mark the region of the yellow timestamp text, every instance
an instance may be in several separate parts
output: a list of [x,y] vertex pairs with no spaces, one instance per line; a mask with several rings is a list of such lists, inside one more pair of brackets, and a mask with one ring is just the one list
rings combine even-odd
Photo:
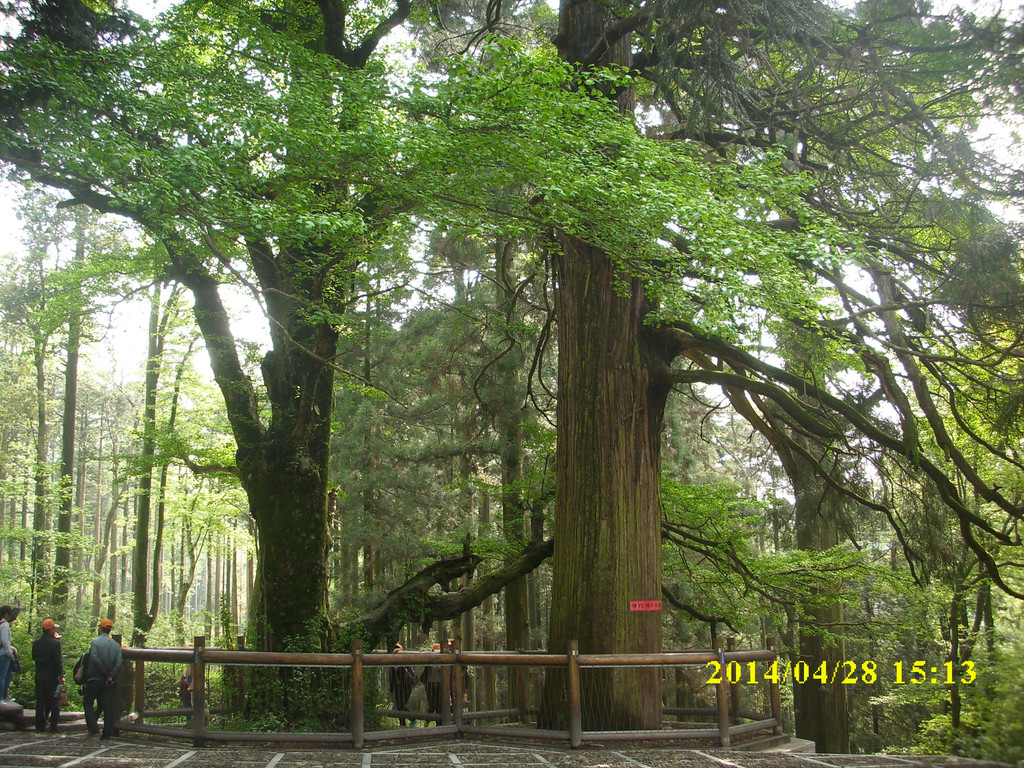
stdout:
[[706,684],[755,684],[766,682],[782,685],[792,680],[795,684],[876,684],[883,677],[895,685],[909,684],[914,685],[927,684],[938,685],[973,684],[977,677],[974,662],[969,660],[957,663],[950,661],[940,664],[931,664],[925,661],[895,662],[890,667],[871,660],[858,663],[853,661],[822,662],[815,666],[801,660],[796,662],[776,660],[766,667],[759,668],[756,661],[742,662],[733,660],[728,662],[710,661],[704,667],[711,672]]

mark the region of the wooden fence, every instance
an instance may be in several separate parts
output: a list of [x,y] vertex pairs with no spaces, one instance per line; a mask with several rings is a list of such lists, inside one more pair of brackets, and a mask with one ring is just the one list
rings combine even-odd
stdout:
[[[191,648],[147,648],[137,641],[136,647],[124,648],[126,662],[122,675],[122,709],[131,711],[118,722],[118,729],[192,740],[197,747],[210,742],[293,742],[345,744],[360,750],[367,742],[442,736],[480,735],[560,740],[578,748],[586,741],[696,739],[730,747],[736,737],[754,732],[783,733],[779,683],[757,678],[768,695],[760,697],[768,712],[743,709],[744,699],[754,686],[731,679],[725,671],[751,669],[758,662],[770,667],[778,659],[770,644],[768,650],[713,649],[652,654],[580,654],[573,642],[568,653],[460,651],[452,644],[441,653],[406,651],[395,653],[363,653],[361,640],[353,643],[351,654],[248,652],[241,637],[238,650],[207,649],[204,637],[197,637]],[[210,715],[242,712],[247,688],[245,671],[260,666],[307,668],[341,668],[349,670],[348,730],[333,732],[257,732],[221,730],[210,726]],[[711,677],[705,666],[716,662],[720,667],[719,683],[704,683],[714,688],[714,707],[696,708],[662,707],[663,715],[678,718],[656,730],[591,731],[583,729],[581,669],[613,669],[640,666],[698,670],[706,681]],[[565,712],[561,714],[568,730],[529,727],[523,710],[466,711],[463,706],[463,686],[469,668],[505,667],[519,675],[560,668],[565,671]],[[435,728],[367,729],[364,691],[368,669],[380,668],[379,675],[388,668],[405,665],[441,668],[441,713],[379,711],[373,714],[436,721]],[[147,709],[146,669],[153,664],[192,665],[192,707]],[[223,705],[210,707],[206,672],[211,665],[233,666],[244,673],[234,675],[234,690]],[[189,718],[185,726],[152,723],[165,718]],[[482,720],[496,721],[504,719],[514,722],[485,725]]]

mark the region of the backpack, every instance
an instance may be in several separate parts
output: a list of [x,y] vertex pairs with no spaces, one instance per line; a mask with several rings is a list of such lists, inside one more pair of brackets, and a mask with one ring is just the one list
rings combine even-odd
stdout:
[[76,684],[82,685],[86,682],[88,671],[88,665],[90,652],[86,651],[81,657],[75,665],[73,669],[73,679]]

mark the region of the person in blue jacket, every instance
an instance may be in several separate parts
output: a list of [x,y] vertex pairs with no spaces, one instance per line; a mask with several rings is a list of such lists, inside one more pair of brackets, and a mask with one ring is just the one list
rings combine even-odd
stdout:
[[49,731],[57,732],[60,713],[60,691],[65,679],[60,635],[56,631],[59,627],[51,618],[42,620],[41,626],[43,631],[42,635],[33,642],[32,655],[35,665],[35,694],[36,698],[35,725],[36,731],[45,731],[49,720]]

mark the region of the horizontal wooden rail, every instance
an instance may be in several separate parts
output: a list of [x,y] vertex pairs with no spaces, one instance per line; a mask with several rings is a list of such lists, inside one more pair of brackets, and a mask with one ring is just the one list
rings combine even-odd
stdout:
[[[640,654],[581,654],[572,645],[568,653],[485,651],[461,651],[452,644],[442,652],[412,651],[363,653],[360,641],[354,641],[351,653],[284,653],[244,650],[244,639],[240,638],[240,650],[205,648],[205,638],[197,637],[192,648],[146,648],[142,645],[124,649],[125,658],[134,662],[134,713],[119,723],[119,728],[179,738],[190,736],[197,747],[208,741],[265,741],[351,744],[360,749],[366,741],[423,737],[424,729],[409,728],[364,732],[363,691],[365,669],[404,666],[440,667],[442,671],[441,712],[423,713],[385,709],[381,714],[438,723],[428,731],[430,736],[472,734],[567,740],[576,748],[586,741],[615,740],[715,739],[722,746],[729,746],[734,737],[765,729],[781,734],[781,711],[778,684],[769,682],[770,714],[740,709],[738,684],[730,687],[725,672],[729,662],[774,662],[777,657],[773,647],[766,650],[727,650],[720,648]],[[327,733],[283,733],[219,731],[208,728],[209,713],[237,711],[244,696],[244,674],[240,674],[231,707],[207,707],[206,668],[210,666],[344,668],[350,670],[350,730]],[[701,717],[709,721],[701,727],[675,722],[662,730],[584,731],[581,701],[580,670],[647,667],[700,667],[713,662],[723,665],[715,689],[716,708],[663,707],[664,715]],[[516,723],[483,725],[472,721],[524,717],[529,711],[521,707],[464,713],[462,697],[463,683],[469,667],[560,668],[566,671],[567,730],[535,728]],[[145,663],[192,664],[192,708],[154,709],[145,707]],[[150,724],[147,719],[190,716],[191,720],[184,728]]]

